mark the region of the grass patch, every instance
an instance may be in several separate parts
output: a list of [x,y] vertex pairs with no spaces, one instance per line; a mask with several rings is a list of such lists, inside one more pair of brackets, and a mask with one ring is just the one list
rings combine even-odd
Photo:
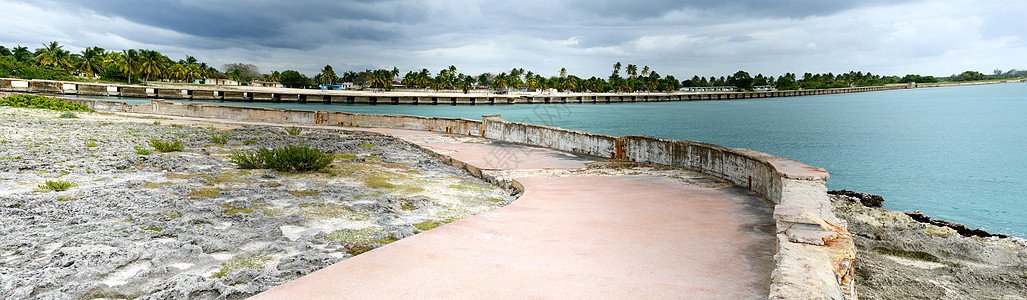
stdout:
[[306,190],[304,191],[288,191],[289,194],[291,194],[296,197],[301,198],[315,195],[321,192],[317,191],[314,191]]
[[42,184],[38,185],[38,188],[44,190],[61,191],[65,191],[73,187],[78,186],[78,183],[74,182],[60,180],[56,181],[47,180]]
[[489,198],[485,200],[493,203],[499,203],[505,201],[507,201],[506,200],[498,198]]
[[159,121],[155,121],[154,120],[153,125],[161,125],[161,122]]
[[0,161],[5,160],[15,160],[22,159],[22,156],[16,156],[12,157],[8,156],[6,157],[0,157]]
[[215,198],[219,193],[224,191],[228,191],[228,189],[212,188],[202,188],[189,194],[190,199],[211,198]]
[[426,222],[416,223],[412,224],[414,227],[422,231],[427,231],[438,227],[445,223],[444,222],[434,221],[424,221]]
[[97,147],[98,145],[96,141],[91,139],[85,143],[85,146],[88,147]]
[[149,142],[150,146],[156,150],[162,152],[168,152],[179,151],[184,150],[184,146],[182,144],[178,139],[174,139],[169,142],[162,141],[155,138],[151,138]]
[[218,144],[223,144],[227,143],[227,138],[223,135],[212,135],[212,137],[211,139],[213,143]]
[[63,113],[58,117],[60,118],[64,118],[75,119],[79,118],[74,112],[68,111]]
[[324,219],[342,217],[352,220],[363,221],[371,220],[372,219],[369,215],[351,210],[347,208],[332,204],[314,204],[304,203],[303,209],[299,213],[309,219],[317,220]]
[[277,182],[267,182],[269,183],[264,183],[266,184],[270,187],[274,188],[282,186],[284,184]]
[[363,143],[358,146],[360,146],[366,149],[370,149],[375,147],[375,145],[368,143]]
[[171,182],[149,182],[143,185],[146,188],[151,189],[155,189],[168,185],[172,185],[175,183]]
[[229,208],[221,211],[225,214],[228,215],[232,215],[238,213],[243,213],[248,214],[254,211],[253,209],[243,208],[236,208],[232,207],[234,208]]
[[256,141],[254,140],[247,140],[242,142],[243,145],[251,145],[256,144]]
[[358,158],[358,156],[357,155],[349,154],[334,154],[334,156],[336,159],[345,160],[350,160]]
[[56,198],[57,201],[62,202],[68,201],[72,199],[72,196],[63,196],[65,197],[60,197]]
[[291,128],[286,128],[285,131],[288,135],[299,135],[302,133],[303,129],[299,127],[289,127]]
[[383,194],[363,194],[365,195],[360,195],[353,197],[356,199],[358,199],[366,197],[381,197],[385,195]]
[[147,230],[157,232],[161,232],[162,230],[162,228],[158,227],[138,227],[143,230]]
[[183,126],[179,124],[170,124],[171,127],[176,128],[181,128],[179,129],[183,128]]
[[256,270],[263,269],[271,259],[271,257],[259,253],[248,252],[240,254],[234,256],[230,259],[223,262],[220,269],[211,275],[210,278],[220,278],[240,269],[252,269]]

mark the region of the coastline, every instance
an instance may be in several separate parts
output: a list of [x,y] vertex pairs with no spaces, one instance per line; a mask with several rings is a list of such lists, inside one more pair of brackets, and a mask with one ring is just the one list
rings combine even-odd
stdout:
[[865,206],[846,196],[832,195],[831,200],[836,214],[847,222],[858,252],[855,268],[855,279],[861,299],[1027,299],[1027,240],[1016,237],[999,238],[993,237],[961,236],[955,229],[920,222],[901,212]]

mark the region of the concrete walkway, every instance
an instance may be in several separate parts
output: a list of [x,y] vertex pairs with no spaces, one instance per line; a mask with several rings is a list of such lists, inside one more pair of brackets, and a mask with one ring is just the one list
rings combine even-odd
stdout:
[[[715,299],[767,298],[776,244],[771,205],[750,191],[733,186],[689,184],[702,181],[650,172],[646,175],[600,176],[570,173],[559,176],[540,171],[535,175],[515,179],[525,187],[525,193],[511,205],[412,236],[338,263],[258,295],[257,299],[422,298],[470,299],[493,298],[662,298]],[[485,170],[580,169],[593,158],[547,149],[495,142],[479,138],[395,129],[368,129],[381,133],[394,135]]]

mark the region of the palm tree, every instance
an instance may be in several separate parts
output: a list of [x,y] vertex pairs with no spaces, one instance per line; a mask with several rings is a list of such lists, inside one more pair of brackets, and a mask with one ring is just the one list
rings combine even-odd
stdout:
[[627,70],[626,70],[629,76],[629,79],[635,79],[637,75],[637,66],[632,64],[628,64],[627,66]]
[[564,68],[561,68],[560,73],[560,77],[563,78],[567,76],[567,70],[564,66]]
[[274,82],[278,82],[280,79],[281,73],[278,71],[272,71],[267,78],[268,81]]
[[12,48],[12,54],[15,58],[15,60],[22,62],[27,62],[32,59],[32,55],[29,51],[27,47],[18,45],[16,47]]
[[334,84],[335,79],[337,76],[333,69],[330,65],[327,65],[322,69],[321,73],[317,76],[316,80],[322,84],[326,84],[329,85]]
[[165,65],[165,59],[160,52],[153,50],[141,50],[140,54],[139,71],[147,74],[146,81],[150,81],[150,76],[153,75],[162,76],[166,68]]
[[617,62],[613,65],[614,69],[613,75],[617,77],[619,77],[619,72],[622,66],[620,62]]
[[104,49],[96,47],[84,48],[81,55],[81,60],[73,66],[80,72],[90,76],[94,76],[104,70],[104,61],[103,59]]
[[648,75],[650,72],[650,68],[648,66],[644,66],[641,73],[644,76]]
[[44,43],[44,48],[37,49],[37,53],[39,53],[35,58],[36,62],[40,65],[57,67],[62,68],[68,68],[72,67],[72,62],[70,52],[63,49],[63,46],[59,45],[57,41],[53,41],[48,45]]
[[117,55],[119,67],[120,70],[125,73],[128,77],[128,83],[132,83],[131,78],[132,74],[137,74],[140,70],[140,62],[139,64],[140,57],[139,52],[134,49],[123,50],[122,55]]

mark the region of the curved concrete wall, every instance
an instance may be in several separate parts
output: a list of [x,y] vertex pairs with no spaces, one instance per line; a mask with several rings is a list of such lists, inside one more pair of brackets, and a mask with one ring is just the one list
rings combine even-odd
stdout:
[[825,170],[760,152],[691,141],[673,140],[638,135],[612,136],[526,123],[511,122],[494,117],[483,117],[482,121],[454,118],[438,118],[358,114],[335,112],[240,107],[155,100],[150,104],[128,105],[123,103],[81,99],[68,99],[100,111],[125,112],[265,122],[296,123],[344,126],[395,128],[434,131],[479,136],[496,140],[544,147],[590,155],[684,168],[723,178],[762,196],[775,205],[774,217],[777,222],[778,252],[775,257],[777,264],[772,276],[771,297],[776,299],[815,298],[852,299],[856,297],[853,280],[855,249],[844,223],[833,214],[825,185],[829,175]]

